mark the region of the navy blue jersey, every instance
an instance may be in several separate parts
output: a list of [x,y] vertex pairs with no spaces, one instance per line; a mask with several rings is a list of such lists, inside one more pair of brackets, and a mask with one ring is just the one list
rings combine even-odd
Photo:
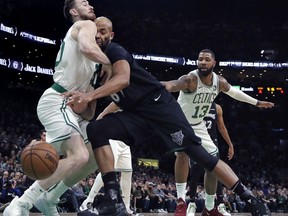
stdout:
[[217,141],[217,117],[216,104],[217,103],[213,102],[209,112],[207,116],[204,117],[204,121],[205,121],[208,132],[211,138],[214,142]]
[[127,50],[117,43],[112,42],[106,47],[105,53],[111,62],[113,64],[120,60],[125,60],[129,63],[130,67],[130,85],[122,90],[122,91],[115,94],[111,95],[112,100],[122,109],[131,109],[135,107],[140,100],[144,99],[148,95],[154,91],[165,87],[159,82],[156,78],[143,68],[139,66],[133,57],[131,53],[127,51]]

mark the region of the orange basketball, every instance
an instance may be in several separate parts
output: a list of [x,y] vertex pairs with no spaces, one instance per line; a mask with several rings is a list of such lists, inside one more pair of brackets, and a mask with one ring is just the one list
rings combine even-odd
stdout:
[[51,144],[41,141],[35,141],[37,142],[32,142],[27,146],[24,148],[21,154],[21,163],[23,172],[30,178],[36,180],[46,179],[47,178],[53,174],[57,168],[59,160],[59,155],[58,155],[56,150]]

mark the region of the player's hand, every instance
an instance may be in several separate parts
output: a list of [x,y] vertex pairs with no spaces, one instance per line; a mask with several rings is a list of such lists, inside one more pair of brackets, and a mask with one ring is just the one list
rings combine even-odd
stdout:
[[228,154],[227,158],[228,156],[228,160],[231,160],[233,158],[234,154],[234,148],[232,144],[230,147],[229,145]]
[[164,87],[165,85],[166,90],[170,92],[172,92],[172,86],[170,82],[166,81],[160,81],[160,82]]
[[266,101],[258,101],[257,107],[262,108],[270,108],[274,107],[274,103]]
[[75,92],[68,92],[61,94],[63,97],[67,98],[67,105],[68,105],[72,106],[71,105],[77,102],[78,103],[88,103],[93,100],[92,99],[91,92],[87,93],[74,91]]

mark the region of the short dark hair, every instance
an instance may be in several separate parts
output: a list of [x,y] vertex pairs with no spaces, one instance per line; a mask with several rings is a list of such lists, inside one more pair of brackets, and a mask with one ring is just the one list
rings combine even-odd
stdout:
[[209,49],[204,49],[199,52],[200,53],[210,53],[213,59],[215,59],[215,55],[213,51]]
[[73,0],[65,0],[63,8],[63,12],[64,16],[67,20],[72,22],[71,15],[69,11],[70,11],[70,10],[74,5],[75,1]]
[[45,129],[41,129],[40,132],[40,136],[45,132],[47,131]]

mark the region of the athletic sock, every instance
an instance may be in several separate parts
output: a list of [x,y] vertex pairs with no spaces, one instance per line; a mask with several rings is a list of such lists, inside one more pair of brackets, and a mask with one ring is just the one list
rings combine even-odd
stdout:
[[109,189],[112,189],[119,190],[120,187],[118,181],[117,183],[116,172],[114,171],[110,172],[107,173],[103,174],[102,173],[103,184],[104,182],[104,187],[105,191]]
[[100,189],[101,189],[103,185],[103,181],[101,176],[101,172],[100,174],[99,172],[95,179],[94,183],[91,189],[87,198],[89,202],[93,202]]
[[241,197],[242,195],[248,193],[249,191],[241,182],[239,179],[235,184],[231,189],[231,190]]
[[66,185],[65,185],[63,181],[60,181],[59,183],[53,186],[47,190],[47,199],[51,201],[55,201],[60,198],[62,194],[64,194],[69,187]]
[[210,195],[206,193],[205,198],[205,206],[208,211],[211,211],[215,206],[215,200],[216,194],[212,195]]
[[24,202],[28,202],[29,204],[33,205],[34,203],[43,192],[44,194],[45,190],[39,185],[38,181],[35,181],[24,193],[19,199],[20,200]]
[[181,198],[185,201],[186,193],[186,185],[187,183],[185,182],[183,183],[176,183],[177,197],[178,199]]
[[122,192],[123,200],[123,201],[125,205],[127,210],[131,209],[130,208],[130,204],[131,188],[132,175],[132,171],[126,172],[122,171],[121,173],[120,184]]

